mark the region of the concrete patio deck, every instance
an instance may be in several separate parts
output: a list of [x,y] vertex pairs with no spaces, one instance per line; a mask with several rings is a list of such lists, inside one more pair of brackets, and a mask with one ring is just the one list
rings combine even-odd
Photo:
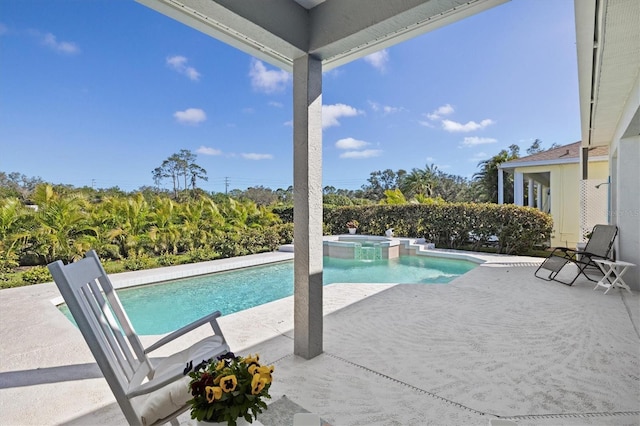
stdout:
[[[595,284],[580,278],[572,287],[533,278],[538,259],[506,256],[479,255],[487,262],[446,285],[335,284],[325,287],[324,353],[310,361],[293,356],[293,305],[291,297],[221,318],[220,322],[232,348],[242,354],[259,352],[263,361],[276,365],[271,393],[274,402],[283,395],[334,425],[488,425],[491,418],[506,418],[523,425],[640,425],[640,295],[615,289],[604,295],[602,290],[592,290]],[[0,425],[38,425],[83,424],[120,425],[126,423],[79,332],[50,302],[59,295],[53,283],[0,291]],[[187,412],[180,419],[182,424],[194,425]],[[158,337],[147,336],[143,340],[147,345]]]

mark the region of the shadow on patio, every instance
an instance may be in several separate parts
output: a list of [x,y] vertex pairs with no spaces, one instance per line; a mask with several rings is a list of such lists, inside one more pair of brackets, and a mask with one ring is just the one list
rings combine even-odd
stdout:
[[[271,392],[274,402],[283,396],[307,410],[314,412],[333,425],[401,425],[424,424],[487,425],[493,417],[507,418],[523,425],[639,424],[640,418],[640,367],[638,321],[640,296],[616,290],[604,295],[585,279],[570,287],[533,278],[535,267],[504,264],[484,264],[447,285],[396,285],[325,315],[324,354],[308,361],[294,356],[290,321],[277,318],[292,318],[292,298],[246,311],[222,323],[233,349],[244,354],[259,352],[263,361],[276,364]],[[97,377],[95,364],[70,361],[71,365],[35,370],[2,368],[0,394],[2,424],[92,424],[123,424],[123,418],[104,381]],[[48,410],[48,417],[24,418],[35,407],[28,395],[55,392],[67,408]],[[256,330],[261,337],[268,328],[273,336],[261,342],[238,339],[234,336]],[[349,285],[334,285],[327,293],[329,300]],[[182,424],[194,424],[187,413],[180,417]]]

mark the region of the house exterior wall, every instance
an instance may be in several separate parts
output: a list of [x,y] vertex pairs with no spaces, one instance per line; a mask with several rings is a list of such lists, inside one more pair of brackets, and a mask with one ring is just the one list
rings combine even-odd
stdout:
[[588,167],[588,180],[595,180],[606,181],[609,176],[609,168],[608,161],[601,161],[591,162],[590,160]]
[[619,227],[618,237],[614,246],[617,255],[617,259],[633,263],[637,266],[630,269],[624,278],[631,288],[635,290],[640,290],[640,191],[637,186],[640,181],[640,135],[619,140],[616,145],[611,162],[612,168],[612,179],[611,222]]
[[514,172],[527,173],[550,173],[550,213],[553,219],[553,230],[551,238],[551,247],[565,247],[574,248],[579,239],[579,190],[580,168],[578,163],[568,163],[566,164],[551,165],[516,168]]

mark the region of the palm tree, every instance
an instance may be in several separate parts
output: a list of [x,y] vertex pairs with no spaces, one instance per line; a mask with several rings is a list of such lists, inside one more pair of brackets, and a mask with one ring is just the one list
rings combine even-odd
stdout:
[[112,212],[114,218],[113,227],[108,233],[108,238],[119,246],[121,257],[127,257],[131,251],[134,255],[143,253],[150,243],[150,239],[148,232],[152,224],[150,216],[151,211],[148,204],[141,193],[139,193],[132,197],[122,198],[117,198],[110,200]]
[[154,197],[153,208],[149,215],[149,220],[152,225],[147,232],[153,245],[153,251],[157,253],[164,253],[169,252],[175,255],[178,251],[178,245],[180,238],[180,228],[177,223],[178,218],[176,212],[175,204],[171,199],[164,197]]
[[5,198],[0,200],[0,271],[9,270],[18,265],[19,251],[25,248],[30,234],[27,229],[31,228],[30,222],[33,220],[33,211],[24,207],[18,198]]
[[[500,164],[509,161],[519,158],[519,147],[516,145],[511,145],[508,150],[501,150],[498,154],[490,158],[479,163],[480,171],[473,175],[473,180],[479,185],[482,190],[480,194],[480,201],[498,203],[498,168]],[[513,189],[512,178],[508,174],[505,178],[504,187],[506,190],[504,199],[506,203],[513,202]]]
[[408,196],[414,196],[420,194],[428,197],[432,196],[435,185],[437,173],[438,172],[437,167],[432,164],[427,166],[423,169],[413,168],[410,173],[404,177],[401,188],[402,192]]
[[91,248],[92,239],[97,233],[90,223],[87,211],[88,203],[85,197],[79,194],[73,194],[63,197],[54,192],[50,185],[45,185],[36,189],[36,194],[35,198],[39,204],[36,216],[37,227],[32,234],[33,244],[35,253],[43,257],[46,263],[59,259],[67,261],[72,261],[82,258],[85,252]]

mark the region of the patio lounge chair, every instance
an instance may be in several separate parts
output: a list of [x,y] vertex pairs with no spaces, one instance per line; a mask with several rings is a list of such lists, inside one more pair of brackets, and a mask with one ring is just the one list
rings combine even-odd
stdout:
[[[197,365],[202,361],[228,352],[229,348],[217,321],[221,312],[215,312],[166,336],[147,348],[143,347],[128,318],[112,285],[95,252],[91,249],[83,260],[66,265],[59,261],[49,264],[48,267],[65,301],[112,391],[129,425],[156,425],[170,422],[177,425],[176,417],[187,410],[190,406],[186,403],[191,397],[187,387],[191,378],[187,375],[190,365]],[[209,322],[215,335],[206,337],[185,349],[159,361],[150,359],[149,353],[185,334]]]
[[[587,269],[595,268],[600,273],[600,269],[593,259],[608,259],[610,255],[614,241],[618,231],[616,225],[595,225],[592,231],[592,234],[583,250],[575,250],[563,247],[556,247],[549,256],[539,267],[534,274],[537,277],[549,281],[553,280],[571,286],[582,273],[588,280],[595,282],[597,281],[588,276]],[[572,276],[566,273],[559,277],[561,271],[568,266],[574,266],[575,275]]]

